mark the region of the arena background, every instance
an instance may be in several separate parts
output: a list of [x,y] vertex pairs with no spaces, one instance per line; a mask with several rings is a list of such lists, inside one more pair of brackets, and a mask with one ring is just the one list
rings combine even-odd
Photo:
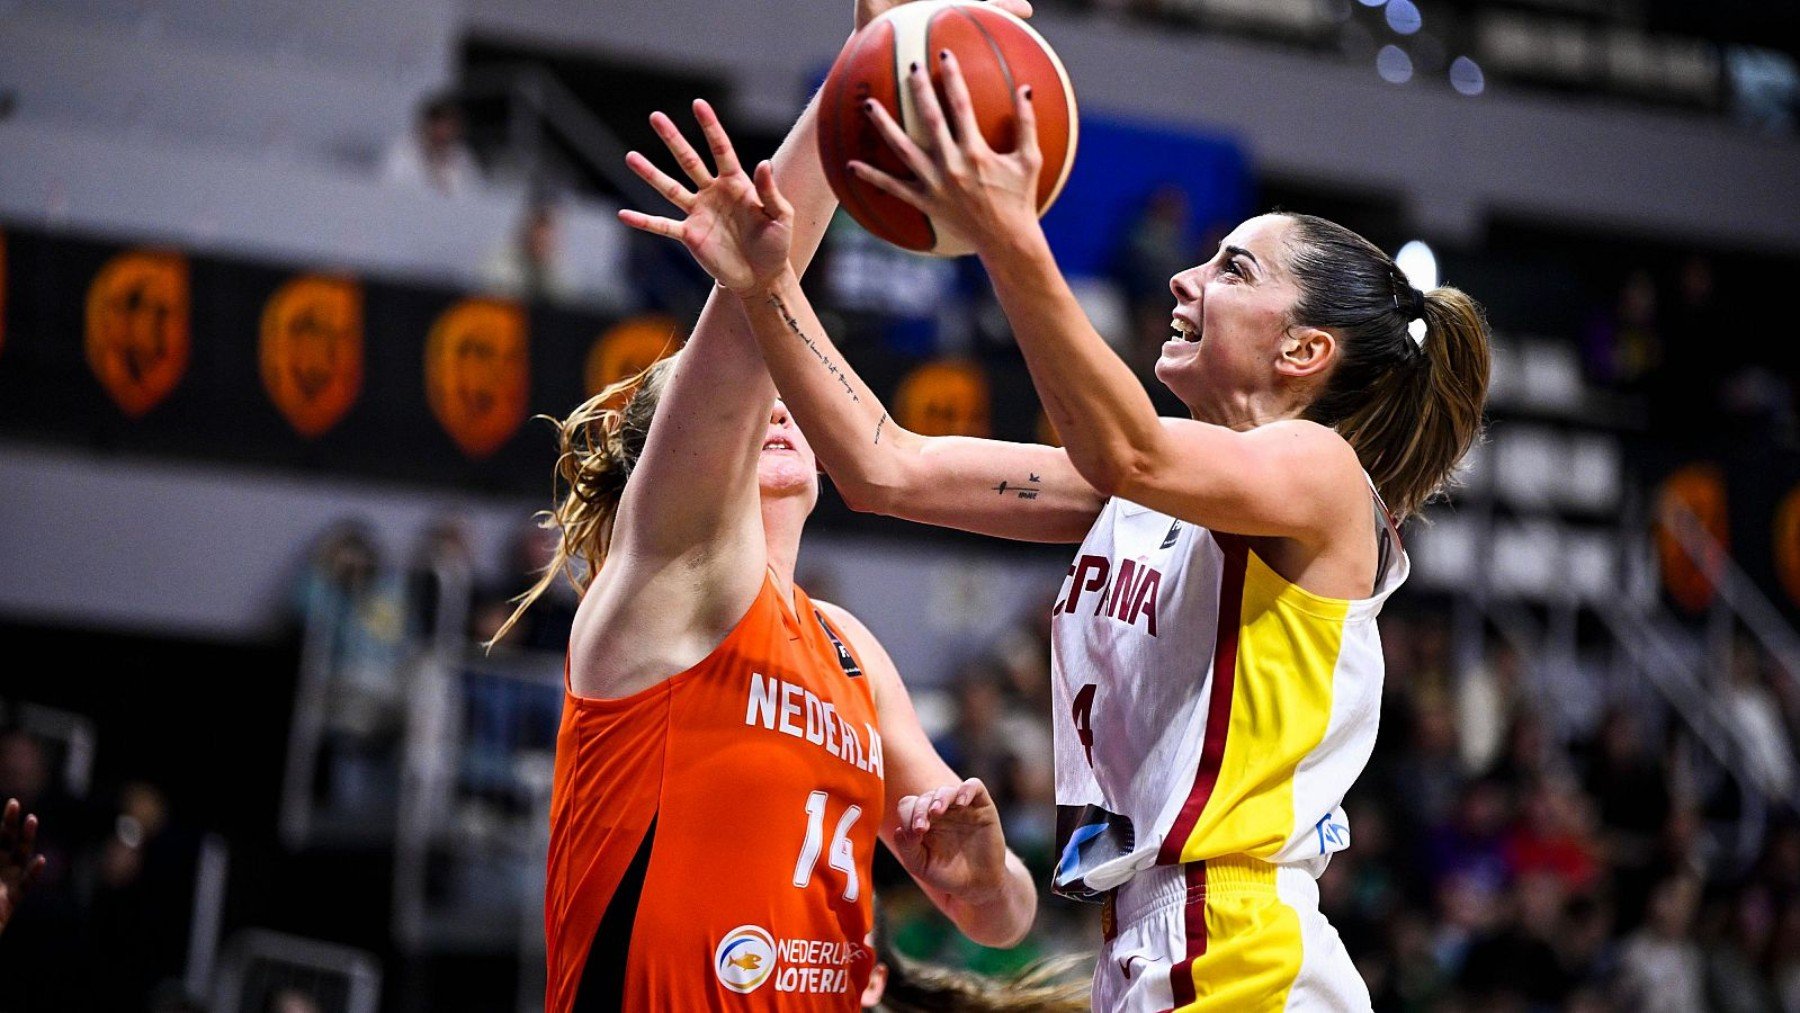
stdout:
[[[850,29],[848,0],[313,0],[0,0],[0,790],[42,815],[49,873],[0,940],[0,1010],[360,1011],[542,1008],[542,853],[569,597],[551,602],[491,656],[475,649],[545,554],[529,516],[550,503],[551,430],[538,421],[651,360],[693,317],[707,286],[677,247],[626,233],[611,212],[655,202],[622,167],[624,149],[656,150],[644,116],[706,96],[752,155],[772,150]],[[1039,0],[1036,23],[1068,63],[1085,117],[1075,176],[1046,225],[1096,324],[1142,373],[1167,331],[1167,280],[1248,213],[1274,207],[1326,214],[1394,251],[1488,304],[1497,342],[1490,431],[1454,497],[1408,527],[1416,575],[1383,616],[1388,677],[1378,752],[1348,803],[1355,841],[1322,880],[1323,899],[1383,1010],[1800,1010],[1800,635],[1800,484],[1792,282],[1800,262],[1800,10],[1754,0]],[[858,612],[892,651],[946,757],[995,788],[1013,845],[1042,872],[1050,860],[1046,614],[1068,550],[1012,547],[850,513],[828,490],[799,569],[803,585]],[[844,350],[912,429],[1034,439],[1046,431],[1021,361],[975,263],[921,260],[875,243],[841,216],[807,282]],[[963,943],[884,859],[880,892],[903,953],[994,973],[1095,945],[1095,911],[1048,901],[1027,943],[1003,953]]]

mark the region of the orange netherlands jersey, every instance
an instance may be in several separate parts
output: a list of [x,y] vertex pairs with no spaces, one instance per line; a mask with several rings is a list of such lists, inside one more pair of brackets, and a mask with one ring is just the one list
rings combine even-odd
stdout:
[[747,613],[706,660],[652,688],[618,700],[583,699],[566,690],[555,765],[545,914],[548,955],[547,1010],[856,1010],[873,961],[863,943],[872,925],[871,863],[884,804],[882,747],[871,689],[845,639],[798,588],[790,610],[771,577]]

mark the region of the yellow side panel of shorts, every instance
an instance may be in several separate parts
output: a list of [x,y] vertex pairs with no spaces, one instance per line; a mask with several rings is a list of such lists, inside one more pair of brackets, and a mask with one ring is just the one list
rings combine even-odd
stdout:
[[1266,890],[1229,891],[1206,898],[1205,921],[1208,935],[1206,952],[1195,958],[1191,970],[1195,985],[1195,1002],[1177,1009],[1192,1011],[1227,1011],[1253,1013],[1284,1010],[1292,986],[1299,974],[1304,956],[1300,915],[1275,895],[1272,874]]

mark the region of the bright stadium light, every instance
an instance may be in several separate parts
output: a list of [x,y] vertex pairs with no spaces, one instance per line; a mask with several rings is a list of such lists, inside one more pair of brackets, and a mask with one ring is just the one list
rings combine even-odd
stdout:
[[1417,5],[1411,0],[1392,0],[1386,5],[1385,18],[1389,27],[1398,34],[1411,35],[1419,31],[1422,26],[1422,15]]
[[1383,46],[1377,55],[1376,61],[1378,72],[1384,81],[1394,84],[1404,84],[1412,78],[1413,68],[1410,56],[1398,46],[1389,44]]
[[[1422,292],[1427,292],[1438,286],[1438,268],[1434,252],[1424,241],[1413,240],[1404,244],[1395,258],[1395,262],[1411,285]],[[1426,326],[1424,320],[1412,320],[1408,327],[1409,334],[1416,340],[1422,341],[1425,335]]]
[[1475,61],[1467,56],[1459,56],[1451,64],[1449,70],[1449,78],[1453,88],[1463,95],[1472,96],[1481,94],[1486,86],[1483,71]]
[[1438,267],[1434,252],[1424,241],[1413,240],[1404,244],[1396,256],[1395,261],[1409,282],[1420,291],[1427,291],[1438,286]]
[[1358,2],[1367,7],[1380,7],[1389,1],[1387,0],[1358,0]]

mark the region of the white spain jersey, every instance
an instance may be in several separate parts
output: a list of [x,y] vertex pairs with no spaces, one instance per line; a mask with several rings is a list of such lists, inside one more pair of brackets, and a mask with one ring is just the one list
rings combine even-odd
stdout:
[[1059,863],[1055,885],[1060,893],[1092,899],[1150,867],[1237,856],[1303,866],[1316,878],[1332,853],[1349,845],[1349,827],[1340,803],[1370,757],[1376,735],[1384,665],[1375,619],[1384,601],[1405,579],[1410,566],[1393,527],[1371,488],[1381,541],[1379,576],[1371,598],[1348,600],[1318,596],[1286,581],[1265,565],[1242,536],[1220,534],[1121,499],[1108,502],[1083,543],[1052,612]]

